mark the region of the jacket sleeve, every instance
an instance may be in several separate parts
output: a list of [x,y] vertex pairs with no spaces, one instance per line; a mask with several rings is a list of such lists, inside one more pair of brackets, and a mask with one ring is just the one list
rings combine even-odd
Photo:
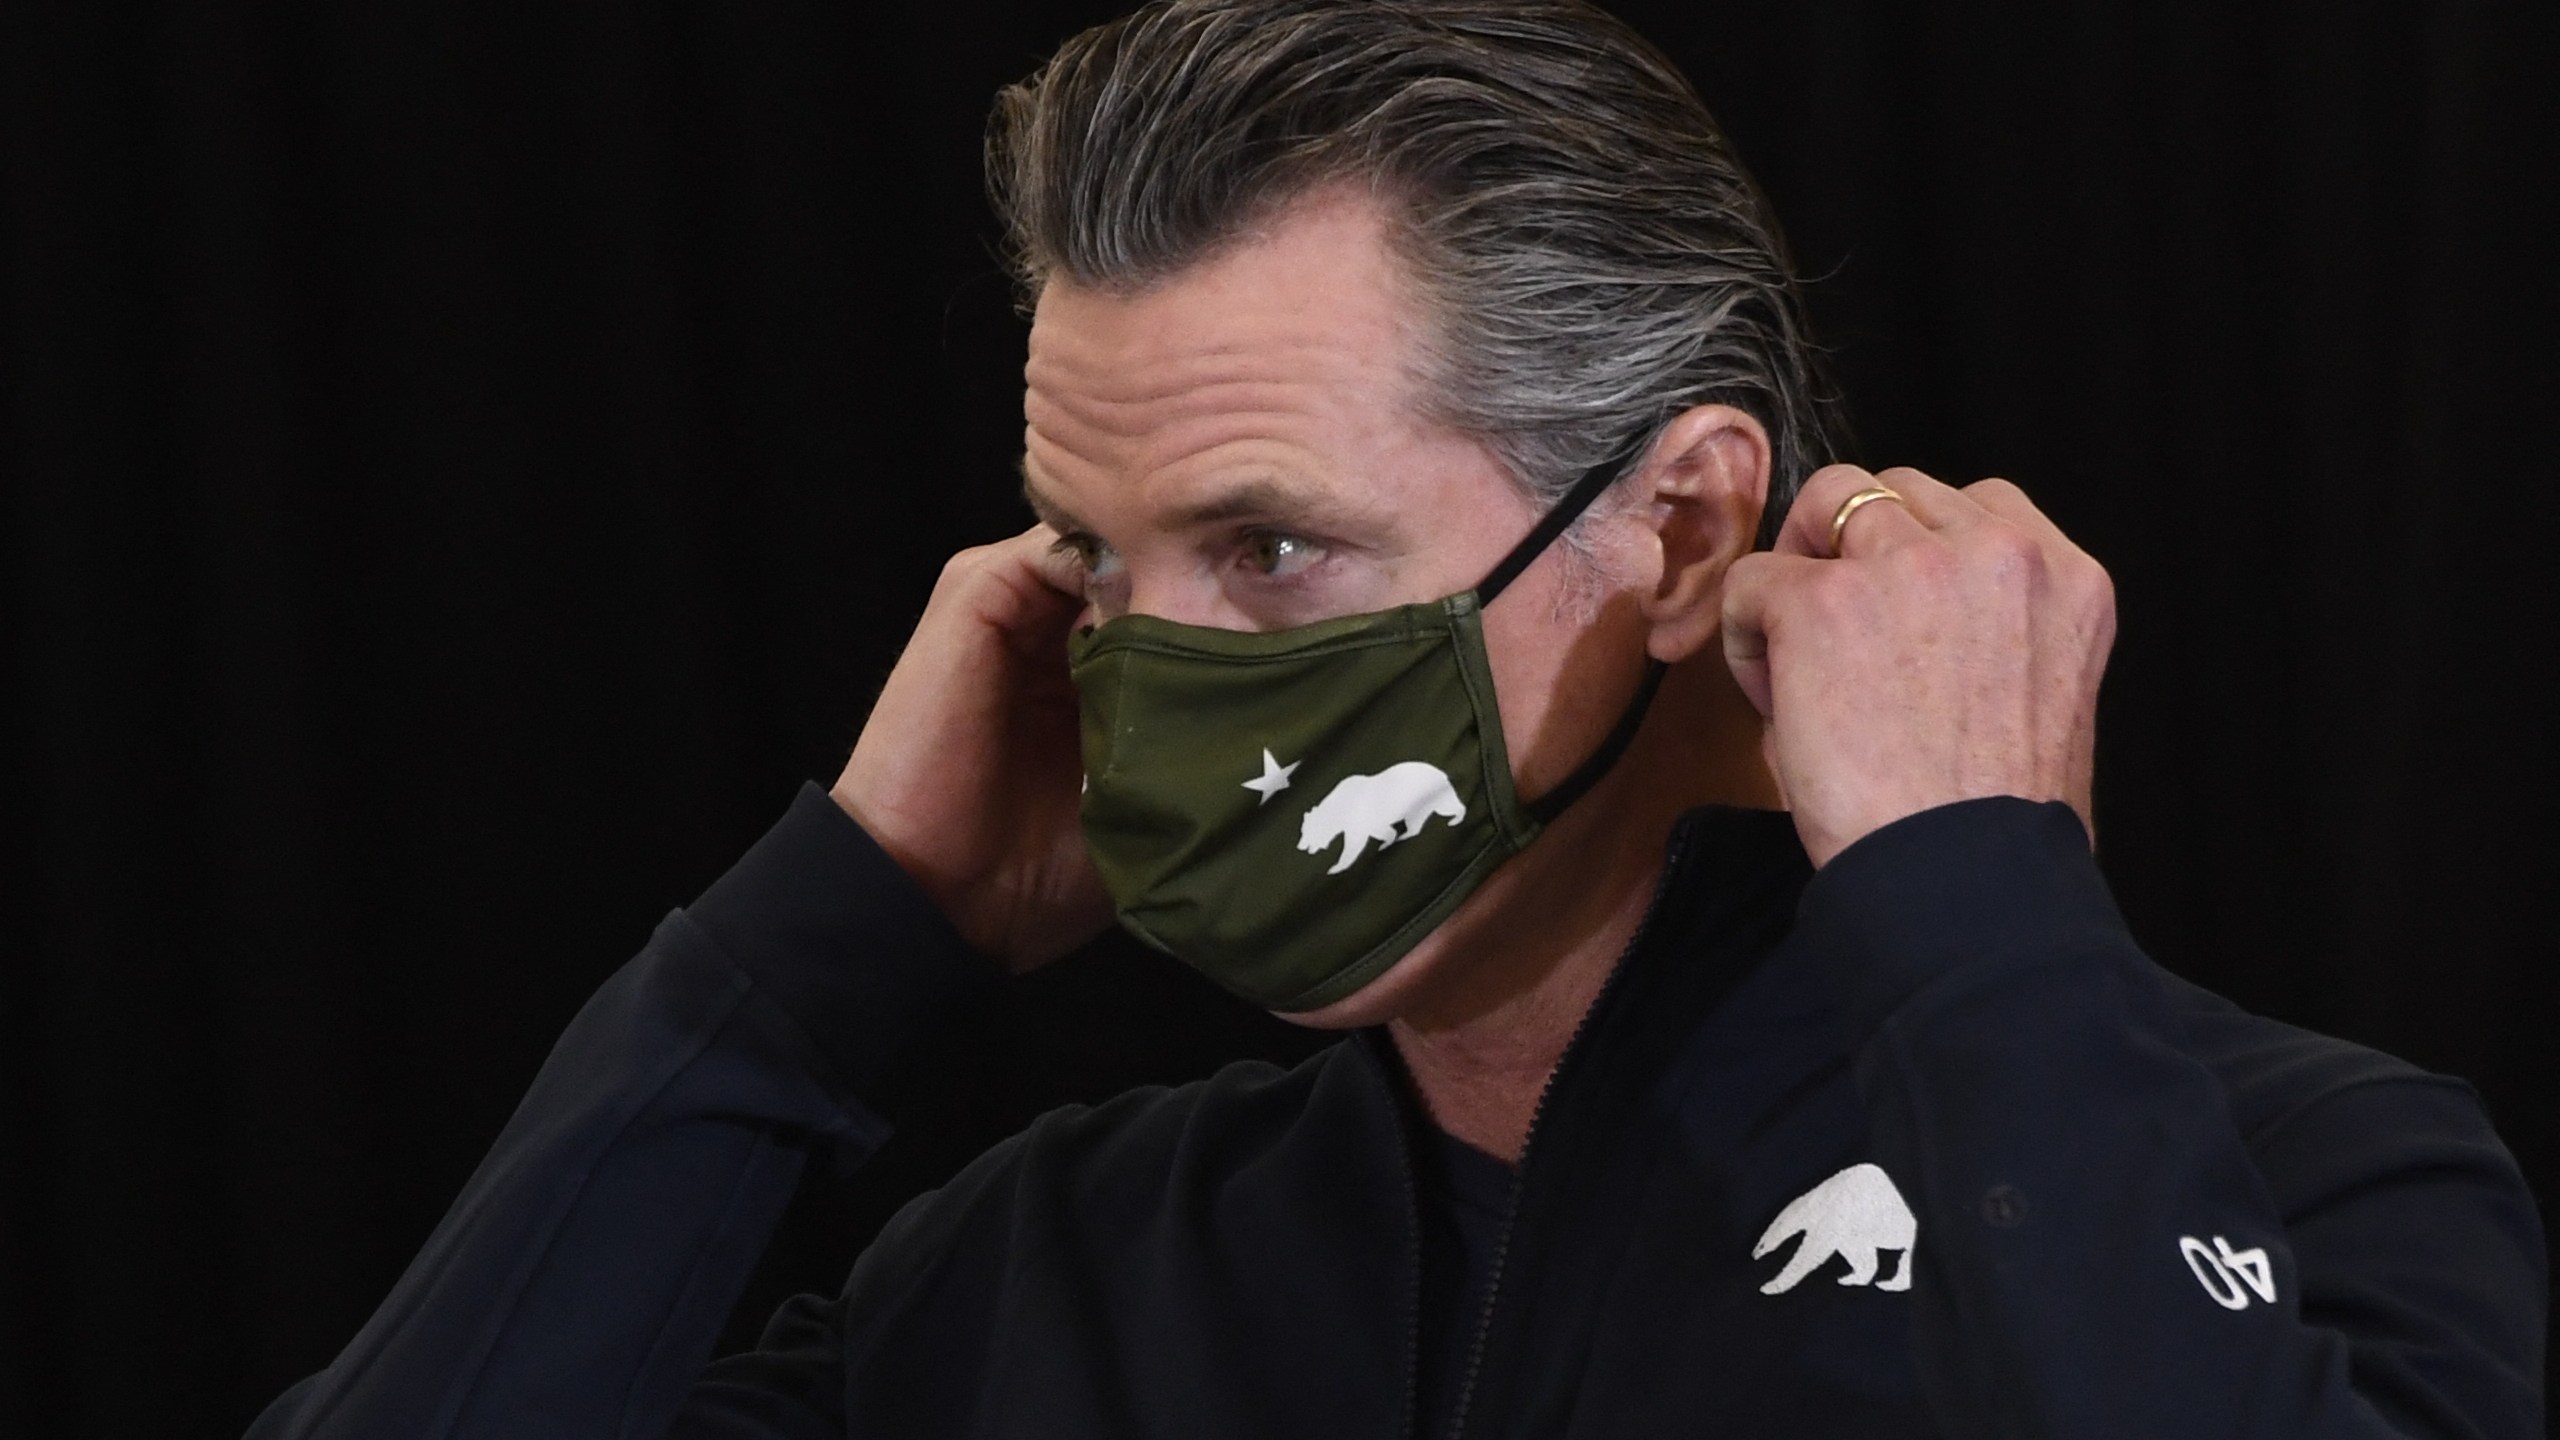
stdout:
[[1922,1383],[1945,1435],[1968,1437],[2531,1437],[2543,1434],[2540,1371],[2547,1296],[2542,1234],[2531,1196],[2467,1085],[2390,1064],[2300,1085],[2283,1111],[2241,1134],[2224,1083],[2193,1056],[2166,978],[2134,946],[2068,806],[1997,797],[1942,807],[1890,824],[1841,852],[1805,889],[1798,931],[1844,1004],[1857,1041],[1857,1077],[1883,1168],[1905,1186],[1917,1221],[1913,1322]]
[[[676,911],[575,1016],[492,1149],[384,1303],[328,1368],[283,1394],[250,1429],[251,1437],[653,1436],[663,1432],[698,1374],[813,1150],[829,1145],[858,1160],[886,1138],[887,1125],[858,1098],[913,1032],[946,1004],[997,978],[896,865],[818,787],[806,785],[777,825],[689,909]],[[790,1428],[788,1395],[763,1399],[773,1432]]]

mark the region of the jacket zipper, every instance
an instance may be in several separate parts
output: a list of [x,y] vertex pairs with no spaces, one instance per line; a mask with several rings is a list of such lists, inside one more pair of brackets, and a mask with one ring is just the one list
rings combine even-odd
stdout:
[[1396,1434],[1409,1437],[1417,1435],[1420,1423],[1418,1374],[1421,1337],[1422,1264],[1423,1260],[1421,1201],[1413,1151],[1414,1139],[1398,1119],[1403,1143],[1397,1146],[1406,1204],[1407,1273],[1408,1283],[1405,1307],[1407,1317],[1405,1387],[1401,1421]]
[[[1547,1106],[1562,1076],[1580,1052],[1588,1030],[1622,981],[1631,960],[1649,937],[1666,892],[1686,856],[1686,826],[1678,830],[1643,917],[1592,1001],[1581,1016],[1535,1101],[1510,1191],[1504,1223],[1495,1247],[1484,1298],[1471,1344],[1449,1432],[1450,1440],[1464,1440],[1472,1401],[1493,1324],[1522,1199]],[[1408,1413],[1412,1413],[1414,1381],[1408,1373]],[[1416,1196],[1415,1247],[1419,1249],[1419,1200]],[[1416,1346],[1418,1342],[1418,1295],[1413,1309]],[[1408,1154],[1406,1164],[1410,1184],[1411,1160]]]

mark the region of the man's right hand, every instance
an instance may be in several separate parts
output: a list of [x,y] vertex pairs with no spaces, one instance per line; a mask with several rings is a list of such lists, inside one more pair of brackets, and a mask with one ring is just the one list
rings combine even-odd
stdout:
[[1078,820],[1082,778],[1077,699],[1066,664],[1065,637],[1085,607],[1078,567],[1052,551],[1057,533],[1040,524],[1008,540],[960,552],[947,563],[909,643],[889,676],[831,795],[926,891],[966,940],[1021,973],[1080,945],[1109,925],[1111,906],[1084,847]]

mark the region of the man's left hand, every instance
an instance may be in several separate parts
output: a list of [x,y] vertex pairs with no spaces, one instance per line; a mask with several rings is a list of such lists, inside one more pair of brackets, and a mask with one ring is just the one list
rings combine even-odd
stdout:
[[[1996,478],[1955,489],[1912,469],[1869,472],[1836,464],[1809,477],[1771,552],[1746,555],[1728,573],[1723,608],[1723,650],[1737,681],[1768,723],[1765,745],[1808,853],[1817,867],[1881,825],[1941,804],[1994,795],[2066,801],[2094,836],[2090,799],[2097,694],[2115,629],[2114,587],[2101,566],[2060,532],[2014,484]],[[1845,500],[1878,483],[1902,497],[1863,503],[1842,526],[1837,557],[1829,546],[1834,517]]]

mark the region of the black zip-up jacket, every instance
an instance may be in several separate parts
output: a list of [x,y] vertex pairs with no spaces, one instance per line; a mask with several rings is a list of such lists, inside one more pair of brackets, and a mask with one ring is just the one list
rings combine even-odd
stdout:
[[[1453,1393],[1463,1436],[2538,1437],[2546,1266],[2534,1204],[2467,1085],[2248,1014],[2159,970],[2134,947],[2067,807],[1996,798],[1942,807],[1885,827],[1812,875],[1786,814],[1709,808],[1683,819],[1653,908],[1543,1096]],[[1050,1114],[896,1216],[835,1296],[786,1305],[756,1352],[707,1365],[711,1344],[811,1152],[876,1147],[886,1129],[859,1098],[903,1039],[955,994],[993,979],[906,877],[814,786],[762,842],[602,988],[571,1025],[490,1155],[384,1305],[334,1363],[275,1402],[253,1436],[1405,1437],[1414,1429],[1419,1281],[1415,1112],[1383,1035],[1361,1033],[1290,1070],[1240,1063],[1203,1082]]]

